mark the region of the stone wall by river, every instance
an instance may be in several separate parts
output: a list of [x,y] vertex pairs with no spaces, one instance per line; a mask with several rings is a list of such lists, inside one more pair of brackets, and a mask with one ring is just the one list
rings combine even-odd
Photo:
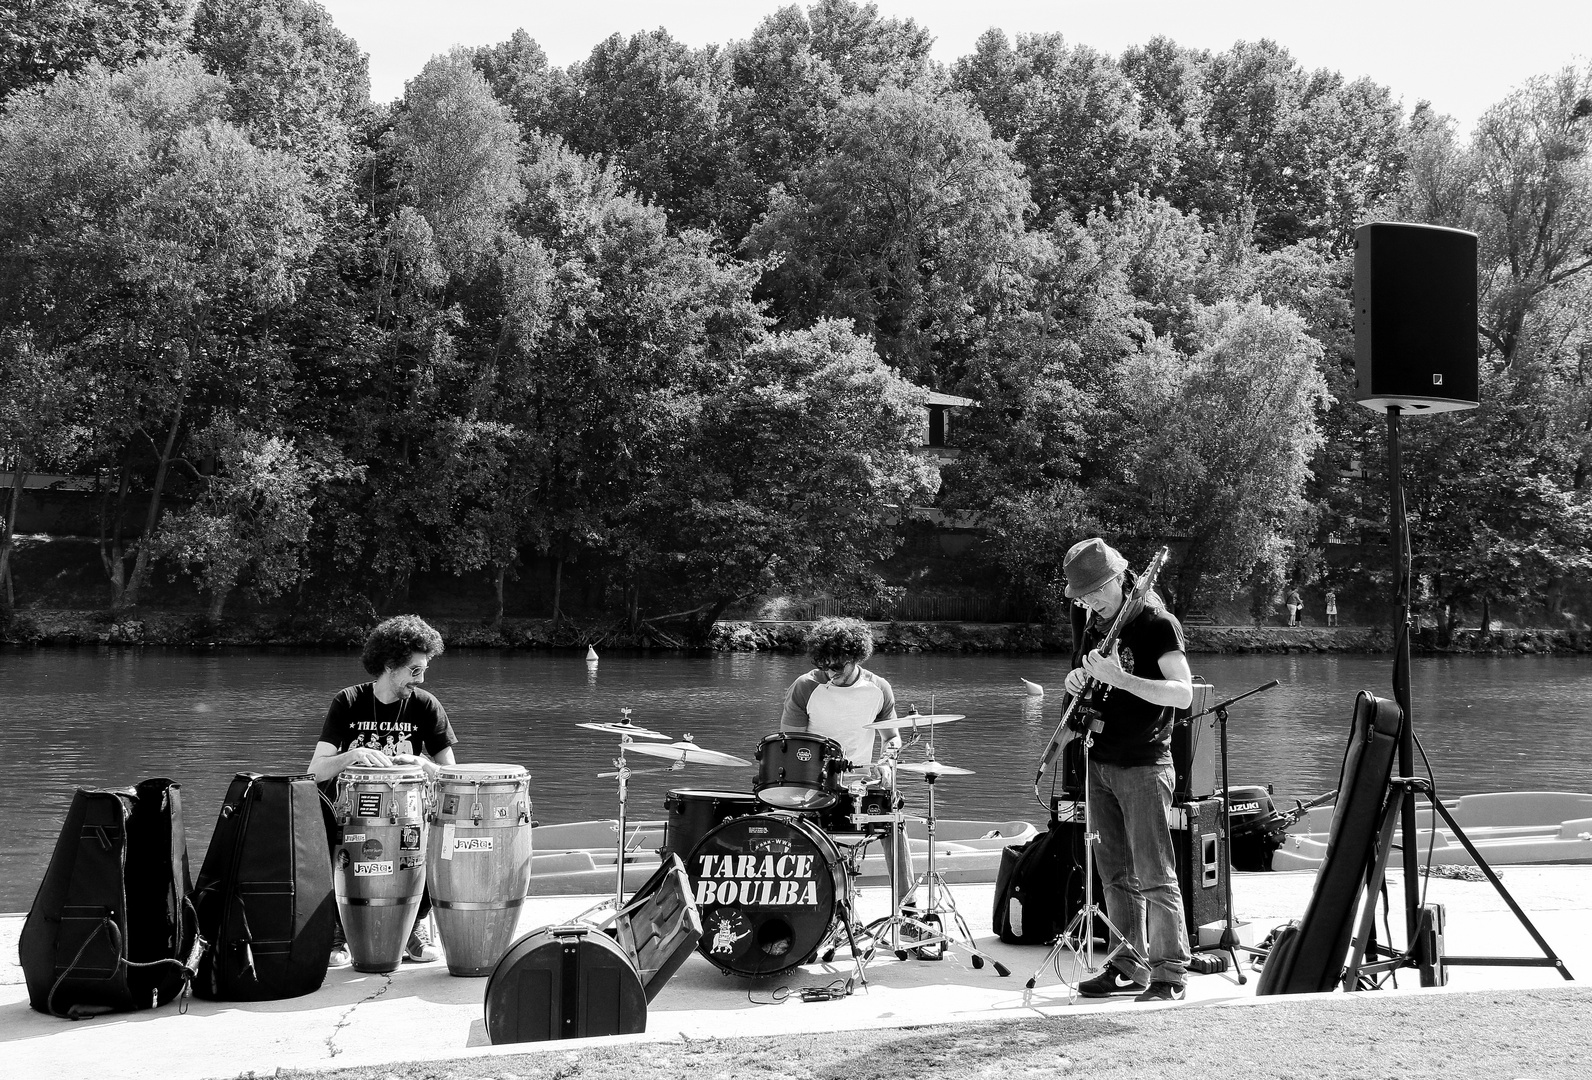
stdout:
[[[105,611],[29,609],[0,626],[0,644],[13,647],[104,645],[358,647],[370,625],[352,620],[341,622],[266,615],[230,617],[215,626],[199,613],[151,612],[116,617]],[[1070,652],[1070,631],[1041,624],[917,623],[874,623],[878,652]],[[1185,627],[1191,653],[1381,652],[1392,650],[1392,634],[1387,627],[1194,626]],[[659,647],[658,638],[635,635],[612,624],[555,623],[545,619],[505,619],[498,627],[477,621],[432,619],[451,648],[563,649]],[[1504,630],[1485,634],[1478,630],[1458,631],[1448,648],[1439,648],[1435,630],[1418,632],[1411,646],[1416,653],[1539,654],[1584,654],[1592,651],[1592,631]],[[722,651],[799,651],[808,622],[725,621],[712,628],[711,648]]]

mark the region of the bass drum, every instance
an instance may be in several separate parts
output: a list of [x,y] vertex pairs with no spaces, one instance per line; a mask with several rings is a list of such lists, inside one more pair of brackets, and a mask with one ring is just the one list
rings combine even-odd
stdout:
[[814,821],[783,813],[765,813],[726,820],[707,833],[690,854],[686,865],[704,930],[696,949],[725,973],[753,977],[773,976],[810,961],[835,930],[839,919],[850,919],[853,908],[853,886],[837,847]]

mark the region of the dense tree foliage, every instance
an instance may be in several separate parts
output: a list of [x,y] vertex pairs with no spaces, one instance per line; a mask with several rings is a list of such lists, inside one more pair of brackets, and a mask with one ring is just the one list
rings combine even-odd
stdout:
[[[1495,105],[1466,137],[1425,101],[1406,114],[1384,86],[1302,66],[1272,40],[1197,51],[1157,37],[1114,58],[1056,34],[988,34],[948,69],[932,62],[930,29],[851,0],[781,8],[743,40],[690,48],[663,29],[599,42],[581,62],[555,68],[531,35],[434,57],[392,104],[371,103],[364,56],[313,1],[36,0],[0,15],[0,464],[10,472],[0,533],[0,603],[12,603],[11,534],[27,473],[57,471],[94,477],[111,606],[134,606],[157,561],[201,584],[216,618],[239,592],[364,613],[400,603],[417,572],[486,575],[498,590],[529,564],[576,565],[638,629],[673,616],[696,638],[729,605],[776,591],[881,595],[878,562],[898,547],[909,508],[935,505],[979,522],[984,551],[1017,594],[1061,612],[1057,554],[1087,530],[1115,534],[1134,559],[1171,542],[1165,589],[1181,611],[1247,595],[1260,613],[1283,582],[1369,580],[1385,560],[1384,419],[1353,404],[1352,231],[1368,219],[1409,220],[1474,230],[1480,237],[1482,408],[1405,424],[1407,493],[1421,597],[1452,626],[1509,600],[1557,617],[1592,548],[1592,67],[1543,74]],[[920,458],[926,390],[961,395],[954,462],[935,469]]]

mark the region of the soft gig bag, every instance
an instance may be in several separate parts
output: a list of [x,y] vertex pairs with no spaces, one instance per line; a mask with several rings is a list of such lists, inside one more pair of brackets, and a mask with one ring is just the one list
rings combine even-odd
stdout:
[[105,1012],[148,1008],[170,1001],[183,986],[194,924],[187,903],[189,873],[181,810],[180,785],[159,777],[127,789],[77,789],[49,864],[20,936],[19,953],[33,1009],[73,1019]]
[[[1071,837],[1065,823],[1053,819],[1047,832],[1022,846],[1004,848],[996,883],[992,927],[1003,942],[1010,944],[1046,944],[1054,939],[1082,903],[1069,904],[1070,878],[1078,873],[1074,864]],[[1081,880],[1076,889],[1081,893]]]
[[312,776],[267,776],[239,772],[229,787],[193,895],[200,933],[210,944],[199,964],[194,991],[203,998],[225,1001],[273,1000],[303,995],[320,988],[326,975],[336,915],[330,858],[321,812],[321,796]]

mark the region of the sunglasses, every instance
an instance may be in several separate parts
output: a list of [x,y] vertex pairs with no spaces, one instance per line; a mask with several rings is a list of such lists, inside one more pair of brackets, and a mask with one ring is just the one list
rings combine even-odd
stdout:
[[851,661],[847,660],[833,663],[827,663],[819,664],[818,667],[822,670],[829,673],[837,673],[841,672],[850,665]]

